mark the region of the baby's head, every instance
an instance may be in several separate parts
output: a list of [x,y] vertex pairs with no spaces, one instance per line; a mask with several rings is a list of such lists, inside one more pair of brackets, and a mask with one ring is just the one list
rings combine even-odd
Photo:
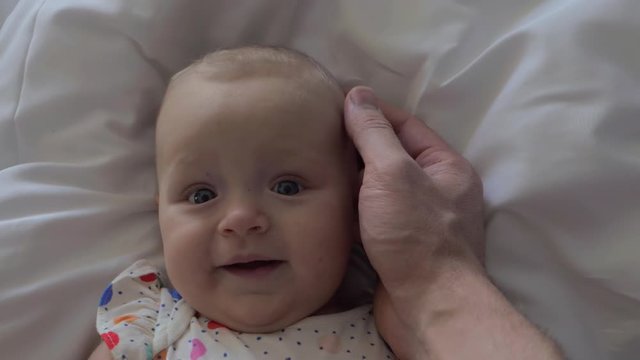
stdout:
[[345,132],[342,119],[343,95],[339,86],[327,72],[306,56],[289,50],[274,48],[249,47],[213,52],[173,77],[159,114],[156,134],[159,218],[168,275],[173,285],[190,305],[207,317],[239,331],[252,332],[268,332],[278,330],[314,313],[325,310],[345,275],[351,246],[357,235],[356,199],[358,182],[356,152]]

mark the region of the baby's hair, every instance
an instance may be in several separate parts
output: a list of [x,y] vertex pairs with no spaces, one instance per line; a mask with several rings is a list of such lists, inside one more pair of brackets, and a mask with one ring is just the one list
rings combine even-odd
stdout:
[[340,102],[344,100],[344,93],[339,83],[327,69],[311,57],[299,51],[282,47],[253,45],[243,47],[219,49],[204,56],[173,76],[169,84],[169,89],[182,78],[192,75],[200,76],[206,79],[223,82],[247,79],[263,76],[289,78],[303,84],[325,85],[334,91]]

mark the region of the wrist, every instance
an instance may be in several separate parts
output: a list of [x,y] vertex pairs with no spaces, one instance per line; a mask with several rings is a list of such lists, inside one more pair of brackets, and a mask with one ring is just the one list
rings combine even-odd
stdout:
[[416,292],[413,300],[395,297],[391,300],[399,302],[394,304],[396,309],[411,309],[410,313],[401,315],[406,323],[417,336],[418,347],[427,351],[431,359],[458,359],[463,358],[492,359],[561,359],[562,356],[553,342],[545,336],[522,315],[515,310],[504,296],[491,282],[480,265],[465,261],[449,261],[442,264],[435,264],[430,280],[420,292]]
[[[467,299],[467,295],[471,292],[469,286],[479,283],[490,284],[484,268],[478,259],[469,251],[453,251],[449,250],[436,252],[427,260],[422,262],[423,266],[413,269],[411,276],[406,276],[402,282],[388,283],[381,277],[382,282],[392,296],[392,300],[396,309],[409,309],[422,308],[421,315],[428,319],[453,306],[460,306],[462,301]],[[407,318],[415,319],[415,314],[406,314]]]
[[412,319],[416,323],[415,330],[422,333],[447,321],[452,317],[472,309],[480,301],[480,297],[485,295],[493,286],[487,277],[484,269],[479,262],[473,259],[461,258],[456,259],[448,258],[433,261],[427,276],[423,280],[421,286],[415,285],[404,291],[398,291],[392,300],[398,304],[398,308],[413,309],[420,309],[418,313],[407,314],[407,319]]
[[[449,325],[447,321],[465,311],[461,297],[469,277],[478,276],[477,266],[472,263],[448,260],[437,264],[433,261],[428,261],[431,266],[427,269],[417,269],[416,273],[423,274],[421,278],[415,278],[396,288],[389,289],[386,296],[380,296],[376,293],[377,309],[383,309],[382,302],[390,305],[402,326],[394,326],[395,331],[383,334],[400,359],[437,359],[432,353],[431,337],[440,338],[437,332],[442,330],[441,324]],[[380,312],[376,316],[384,320],[384,314]],[[453,333],[451,338],[456,339],[457,335]],[[395,338],[402,335],[402,341]],[[396,342],[403,345],[396,348]],[[449,330],[445,328],[446,333],[450,334]],[[401,333],[398,329],[404,329]]]

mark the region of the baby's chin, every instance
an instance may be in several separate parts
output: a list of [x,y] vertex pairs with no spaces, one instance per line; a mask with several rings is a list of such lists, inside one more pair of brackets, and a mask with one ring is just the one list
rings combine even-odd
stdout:
[[333,301],[329,301],[327,304],[313,307],[299,307],[283,306],[275,308],[270,311],[264,308],[253,307],[247,311],[240,311],[240,309],[235,309],[235,311],[224,313],[214,313],[208,314],[204,312],[200,312],[201,314],[225,327],[238,332],[251,333],[270,333],[282,330],[310,316],[329,314],[347,310],[335,305]]

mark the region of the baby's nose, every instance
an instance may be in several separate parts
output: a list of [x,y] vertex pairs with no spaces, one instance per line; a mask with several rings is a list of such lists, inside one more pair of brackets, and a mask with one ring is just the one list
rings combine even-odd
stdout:
[[239,236],[245,236],[251,234],[255,234],[262,233],[268,230],[269,225],[266,216],[260,212],[254,209],[242,208],[236,208],[228,212],[218,225],[218,232],[224,236],[230,236],[234,235]]

